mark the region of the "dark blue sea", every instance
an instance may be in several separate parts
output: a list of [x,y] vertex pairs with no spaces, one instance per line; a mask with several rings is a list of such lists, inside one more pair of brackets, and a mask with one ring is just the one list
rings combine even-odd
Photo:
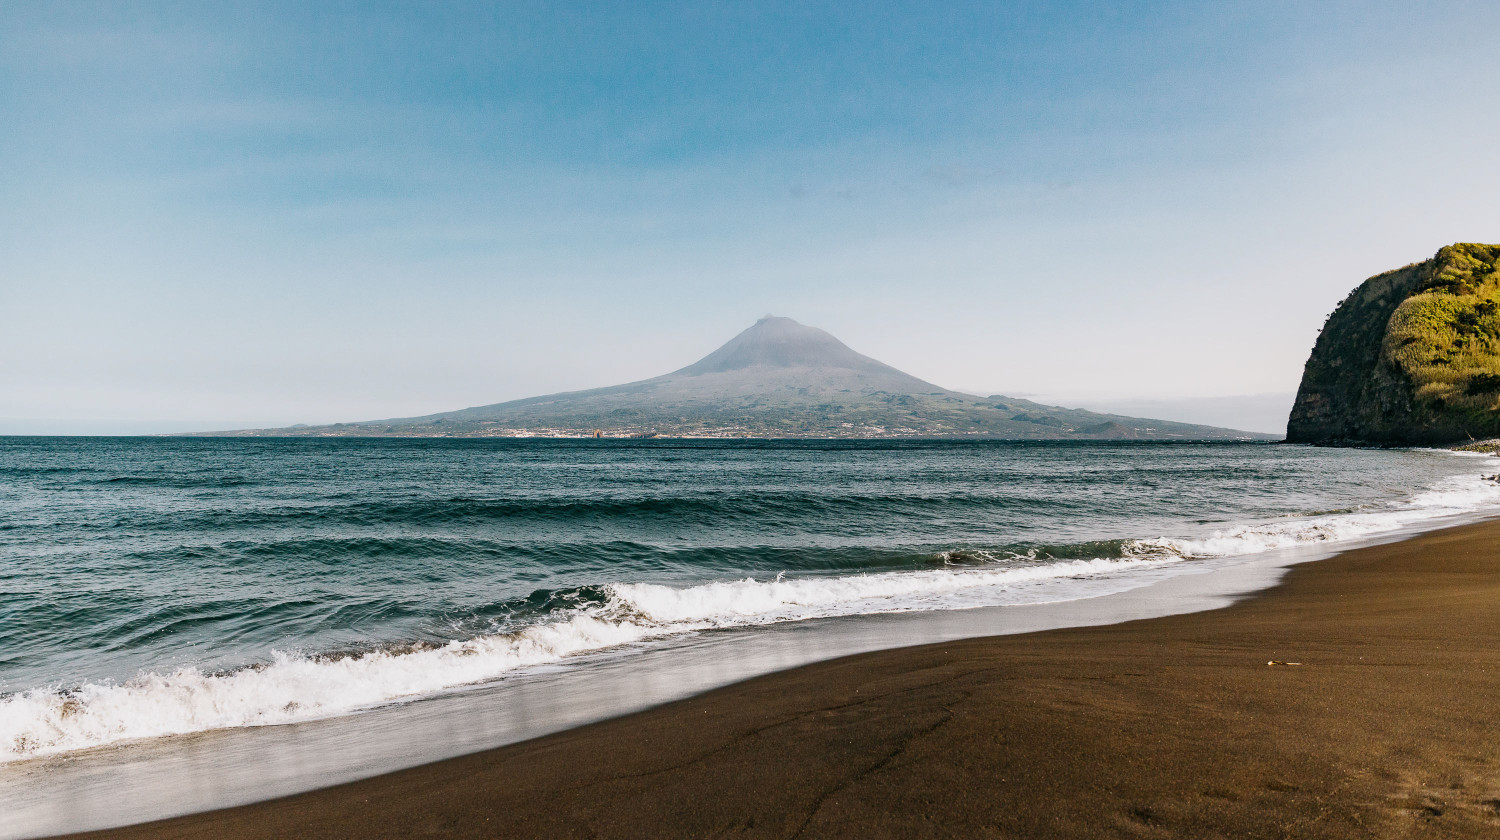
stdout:
[[688,635],[861,614],[989,607],[1095,597],[1188,571],[1198,562],[1311,543],[1351,540],[1500,506],[1495,460],[1446,452],[1337,450],[1254,443],[1029,442],[816,442],[109,438],[0,438],[0,763],[162,735],[338,716],[577,662],[580,654],[657,646]]

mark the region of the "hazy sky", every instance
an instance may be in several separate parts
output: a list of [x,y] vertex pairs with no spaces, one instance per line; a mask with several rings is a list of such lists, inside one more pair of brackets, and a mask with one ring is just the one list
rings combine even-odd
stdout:
[[947,387],[1067,401],[1155,400],[1292,391],[1324,315],[1365,276],[1427,257],[1447,242],[1500,240],[1499,7],[1489,3],[918,4],[842,3],[53,3],[0,1],[0,426],[66,429],[84,420],[127,431],[170,420],[197,426],[339,421],[416,414],[652,376],[690,363],[769,312],[826,328],[858,350]]

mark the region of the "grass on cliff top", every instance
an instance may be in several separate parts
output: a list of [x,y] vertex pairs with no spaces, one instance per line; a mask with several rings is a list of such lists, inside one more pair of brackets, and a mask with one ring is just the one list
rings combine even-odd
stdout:
[[1500,407],[1500,268],[1500,246],[1463,243],[1443,248],[1434,259],[1429,276],[1423,280],[1416,293],[1401,304],[1390,318],[1382,351],[1387,360],[1406,373],[1414,384],[1419,401],[1451,408],[1486,411]]

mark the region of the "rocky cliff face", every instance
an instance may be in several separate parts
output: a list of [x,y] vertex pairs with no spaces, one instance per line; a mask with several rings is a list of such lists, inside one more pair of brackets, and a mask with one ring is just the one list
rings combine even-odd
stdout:
[[1500,246],[1461,243],[1444,248],[1432,259],[1370,278],[1351,293],[1328,319],[1308,361],[1288,425],[1287,441],[1331,445],[1440,445],[1500,435],[1500,274],[1496,267]]

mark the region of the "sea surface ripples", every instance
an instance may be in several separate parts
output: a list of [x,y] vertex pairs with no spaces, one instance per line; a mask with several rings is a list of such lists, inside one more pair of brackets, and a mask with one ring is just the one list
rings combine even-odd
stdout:
[[0,762],[173,733],[304,720],[410,699],[598,651],[721,629],[857,614],[993,606],[1086,597],[1137,585],[1201,559],[1361,537],[1500,505],[1500,487],[1482,477],[1495,461],[1440,452],[1332,450],[1245,443],[752,442],[272,439],[0,439]]

